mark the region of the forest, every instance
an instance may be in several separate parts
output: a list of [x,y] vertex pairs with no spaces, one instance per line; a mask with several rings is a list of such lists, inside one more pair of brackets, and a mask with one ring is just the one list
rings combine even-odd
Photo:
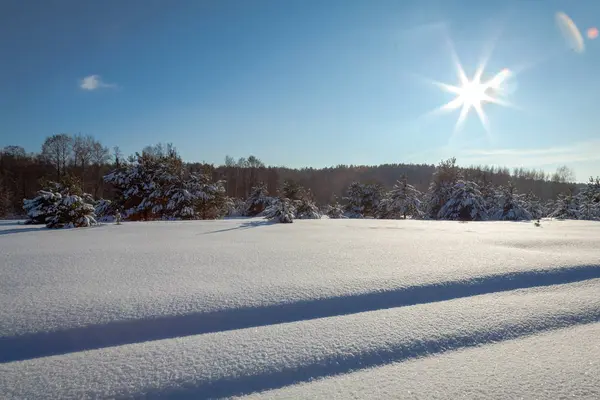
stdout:
[[[334,167],[293,169],[280,166],[267,166],[255,155],[237,159],[228,155],[220,165],[183,161],[172,144],[159,144],[145,147],[135,154],[125,156],[117,146],[110,149],[92,136],[58,134],[47,137],[38,153],[28,153],[20,146],[7,146],[0,150],[0,217],[27,217],[39,223],[46,223],[49,216],[44,214],[32,219],[31,214],[43,204],[56,206],[59,197],[64,197],[63,209],[73,209],[76,202],[87,205],[81,215],[124,213],[123,218],[134,220],[169,219],[200,219],[217,218],[229,215],[278,215],[281,219],[310,218],[326,213],[331,217],[416,218],[483,220],[492,219],[528,219],[552,216],[581,219],[600,219],[598,180],[591,177],[588,184],[574,184],[574,172],[565,165],[553,173],[519,168],[512,169],[489,166],[458,167],[455,159],[443,160],[436,166],[427,164],[339,165]],[[80,199],[65,200],[72,195]]]

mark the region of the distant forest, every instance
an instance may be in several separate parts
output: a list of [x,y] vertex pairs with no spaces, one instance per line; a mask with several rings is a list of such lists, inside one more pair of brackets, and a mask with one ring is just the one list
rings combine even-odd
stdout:
[[[49,181],[74,181],[85,192],[97,199],[113,200],[116,189],[102,177],[124,164],[135,160],[135,155],[124,155],[117,145],[110,149],[91,136],[58,134],[49,137],[45,140],[39,153],[27,153],[21,146],[6,146],[0,150],[0,216],[23,216],[23,199],[32,198]],[[428,190],[436,166],[427,164],[386,164],[374,166],[360,165],[339,165],[334,167],[297,169],[267,166],[255,155],[239,158],[225,156],[223,164],[185,163],[185,168],[191,172],[199,172],[211,176],[213,180],[225,180],[226,196],[238,199],[246,199],[254,186],[261,182],[265,183],[269,194],[275,195],[285,181],[291,181],[309,190],[317,204],[328,204],[335,198],[342,198],[352,183],[378,184],[388,190],[402,177],[422,193]],[[461,169],[463,178],[483,185],[506,186],[510,183],[518,193],[531,193],[543,200],[555,199],[561,193],[573,192],[580,186],[573,183],[574,177],[573,171],[565,166],[552,173],[547,173],[541,170],[517,168],[512,169],[489,166],[472,166]],[[155,154],[167,151],[176,151],[171,144],[160,144],[140,149],[140,154]]]

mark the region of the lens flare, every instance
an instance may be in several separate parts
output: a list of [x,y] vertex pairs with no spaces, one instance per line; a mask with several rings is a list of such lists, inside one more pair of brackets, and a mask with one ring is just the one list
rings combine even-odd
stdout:
[[556,15],[556,22],[561,31],[561,32],[569,47],[573,50],[578,53],[582,53],[585,49],[584,42],[583,38],[579,30],[576,25],[569,16],[562,12],[558,12]]
[[596,27],[592,27],[587,30],[587,35],[588,39],[596,39],[599,35],[599,31]]

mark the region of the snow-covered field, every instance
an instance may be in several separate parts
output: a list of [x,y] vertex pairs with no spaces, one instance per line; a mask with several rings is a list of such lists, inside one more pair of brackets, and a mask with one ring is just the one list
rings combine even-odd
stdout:
[[195,398],[245,396],[272,398],[508,398],[600,398],[600,223],[577,221],[543,221],[540,228],[532,223],[352,220],[299,220],[291,224],[272,224],[258,218],[216,221],[129,223],[60,231],[0,221],[0,398]]

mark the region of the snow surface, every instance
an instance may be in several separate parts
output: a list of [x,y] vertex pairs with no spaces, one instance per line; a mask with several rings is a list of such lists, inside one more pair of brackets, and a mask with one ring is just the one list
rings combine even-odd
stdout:
[[[253,393],[270,397],[345,398],[443,398],[554,398],[554,394],[596,398],[600,392],[598,333],[600,328],[600,223],[579,221],[542,221],[541,228],[525,222],[477,222],[350,220],[298,220],[293,224],[275,224],[257,218],[213,221],[130,223],[58,231],[0,221],[0,397],[5,398],[224,397]],[[536,353],[543,362],[531,361]]]

